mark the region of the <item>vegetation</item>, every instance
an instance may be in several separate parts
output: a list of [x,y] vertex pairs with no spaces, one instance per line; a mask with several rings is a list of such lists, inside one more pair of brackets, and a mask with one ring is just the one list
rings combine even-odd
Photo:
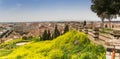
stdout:
[[5,49],[11,49],[16,47],[16,43],[25,42],[38,41],[39,40],[40,42],[39,37],[24,37],[26,38],[22,38],[11,40],[11,41],[0,44],[0,49],[4,48]]
[[16,45],[18,43],[25,42],[29,42],[34,41],[32,42],[40,41],[39,38],[40,37],[33,37],[29,36],[31,37],[22,38],[11,40],[11,41],[0,44],[0,56],[8,55],[9,54],[15,49],[19,47],[21,47]]
[[10,49],[15,48],[16,44],[17,43],[22,41],[23,43],[22,39],[18,39],[14,40],[0,44],[0,50],[1,48]]
[[47,33],[47,38],[48,40],[52,39],[51,36],[50,30],[48,30]]
[[[51,34],[50,30],[45,30],[43,34],[42,35],[41,37],[40,35],[40,39],[45,40],[50,40],[55,38],[61,35],[57,27],[57,25],[55,25],[54,32],[55,33]],[[65,28],[65,31],[69,30],[67,29],[69,28]]]
[[85,21],[87,20],[84,20],[83,25],[83,27],[85,27],[87,22]]
[[48,34],[46,29],[41,37],[42,40],[47,40],[48,39],[47,36]]
[[60,32],[57,27],[57,25],[55,25],[55,27],[53,35],[52,36],[50,30],[45,30],[43,34],[42,35],[41,37],[40,35],[40,39],[45,40],[50,40],[55,38],[63,34],[64,34],[69,31],[69,26],[66,24],[64,28],[64,33],[60,33]]
[[17,43],[25,41],[21,39],[17,39],[15,40],[14,40],[0,44],[0,56],[2,56],[7,55],[13,51],[13,49],[17,48],[18,46],[15,44]]
[[65,33],[69,31],[69,27],[66,23],[64,30],[64,34]]
[[60,33],[58,29],[57,25],[55,25],[54,33],[53,34],[53,38],[57,38],[56,37],[60,36]]
[[[113,18],[117,18],[117,15],[120,15],[120,11],[119,13],[120,9],[120,1],[118,0],[90,0],[92,1],[91,10],[97,14],[99,18],[100,17],[102,21],[102,27],[104,24],[104,20],[107,19],[108,19],[111,24],[111,19]],[[110,25],[110,27],[111,27],[111,26]]]
[[60,36],[53,40],[39,41],[40,42],[35,41],[26,45],[24,45],[15,49],[12,50],[12,53],[11,50],[8,54],[7,52],[6,55],[0,56],[0,59],[106,59],[105,55],[106,56],[105,48],[104,50],[103,46],[99,45],[96,45],[87,38],[87,35],[84,34],[75,30],[71,30],[73,31],[70,31],[65,34]]
[[51,40],[52,39],[51,35],[50,30],[45,30],[43,34],[40,38],[40,39],[45,40]]
[[110,28],[104,28],[104,30],[103,32],[101,28],[100,31],[100,33],[105,34],[110,34],[113,30]]

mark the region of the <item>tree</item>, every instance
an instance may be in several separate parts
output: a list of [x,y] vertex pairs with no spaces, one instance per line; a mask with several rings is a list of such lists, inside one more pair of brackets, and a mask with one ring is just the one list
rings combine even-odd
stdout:
[[53,38],[55,38],[59,36],[60,34],[59,30],[58,29],[56,24],[55,26],[54,33],[53,34]]
[[27,40],[29,38],[25,36],[22,37],[23,40]]
[[107,24],[105,24],[105,28],[108,28]]
[[51,36],[50,30],[48,30],[47,33],[47,38],[48,40],[52,39]]
[[83,25],[84,26],[86,26],[86,20],[84,20]]
[[118,15],[120,16],[120,0],[109,0],[110,2],[107,14],[108,14],[108,15],[106,19],[110,20],[109,21],[109,25],[111,29],[112,27],[112,23],[111,25],[112,21],[111,23],[112,18],[117,18],[117,14]]
[[69,27],[66,23],[64,30],[64,34],[65,33],[69,31]]
[[42,36],[42,40],[47,40],[48,36],[47,35],[47,30],[45,30]]
[[50,30],[45,30],[43,34],[42,35],[41,37],[40,35],[40,39],[43,40],[48,40],[52,39],[51,35]]
[[102,29],[103,27],[105,18],[106,19],[108,19],[110,24],[112,19],[113,18],[117,18],[116,14],[117,15],[120,15],[120,0],[92,0],[91,3],[92,1],[91,10],[97,14],[99,18],[100,17],[102,21]]
[[111,9],[115,11],[113,12],[112,10],[112,14],[113,13],[120,16],[120,0],[111,0],[112,4],[111,5]]
[[103,29],[103,27],[105,18],[107,18],[104,16],[108,15],[106,13],[107,10],[106,7],[108,7],[109,1],[107,0],[92,0],[91,10],[97,14],[98,16],[99,17],[100,17],[102,21],[102,25],[101,25]]

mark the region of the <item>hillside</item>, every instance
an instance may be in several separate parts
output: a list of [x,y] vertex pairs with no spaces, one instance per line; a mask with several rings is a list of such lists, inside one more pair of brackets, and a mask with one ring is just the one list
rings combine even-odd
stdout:
[[73,30],[65,34],[60,36],[53,40],[47,41],[32,42],[28,44],[24,45],[14,49],[12,52],[7,55],[3,56],[0,57],[0,59],[106,59],[105,55],[106,55],[105,49],[100,45],[96,45],[87,38],[87,35],[84,34],[75,30]]

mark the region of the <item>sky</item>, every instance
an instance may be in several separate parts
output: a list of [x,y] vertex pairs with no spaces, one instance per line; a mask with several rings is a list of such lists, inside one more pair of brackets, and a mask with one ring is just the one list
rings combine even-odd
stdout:
[[[90,10],[91,2],[91,0],[0,0],[0,22],[20,22],[35,21],[85,21],[83,20],[90,21],[100,21],[100,18],[96,17],[98,16]],[[120,20],[120,18],[116,19],[113,20]]]

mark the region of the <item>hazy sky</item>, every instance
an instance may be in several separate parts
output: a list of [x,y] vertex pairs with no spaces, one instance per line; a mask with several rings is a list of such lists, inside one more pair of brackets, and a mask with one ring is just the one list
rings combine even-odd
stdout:
[[[90,10],[91,0],[0,0],[0,22],[9,22],[24,21],[59,21],[66,20],[64,21],[69,20],[75,20],[79,21],[88,20],[99,20],[97,21],[101,20],[96,16],[97,15]],[[120,18],[119,19],[120,21]]]

